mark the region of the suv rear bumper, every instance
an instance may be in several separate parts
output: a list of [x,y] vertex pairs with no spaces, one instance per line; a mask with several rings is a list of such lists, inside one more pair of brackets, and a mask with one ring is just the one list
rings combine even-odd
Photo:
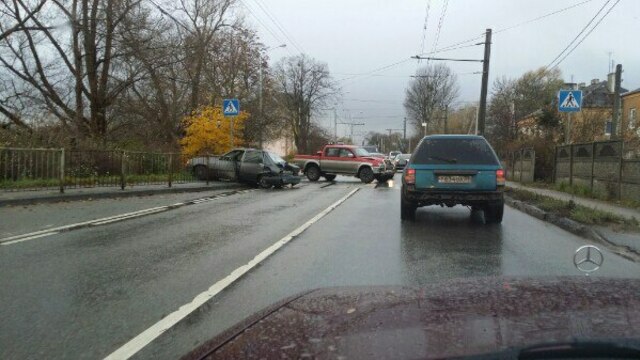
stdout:
[[483,205],[489,202],[499,201],[503,200],[503,189],[499,187],[497,191],[446,191],[440,190],[436,191],[422,190],[408,189],[403,185],[402,192],[402,196],[404,201],[417,206],[423,206],[445,204],[451,206],[456,204],[473,206],[476,205]]

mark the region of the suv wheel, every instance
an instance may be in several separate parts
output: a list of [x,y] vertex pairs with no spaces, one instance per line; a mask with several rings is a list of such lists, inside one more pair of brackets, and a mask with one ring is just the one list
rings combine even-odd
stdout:
[[484,210],[485,221],[487,224],[491,223],[495,223],[497,224],[502,222],[504,209],[504,199],[497,201],[488,203],[485,207]]
[[417,208],[416,206],[410,203],[406,202],[401,197],[401,220],[411,220],[411,221],[415,220],[415,216]]
[[372,182],[375,179],[375,175],[372,169],[368,167],[364,167],[359,171],[359,176],[362,182],[367,184]]
[[310,165],[306,172],[306,173],[308,180],[312,182],[318,181],[321,175],[320,173],[320,169],[316,166],[314,165]]

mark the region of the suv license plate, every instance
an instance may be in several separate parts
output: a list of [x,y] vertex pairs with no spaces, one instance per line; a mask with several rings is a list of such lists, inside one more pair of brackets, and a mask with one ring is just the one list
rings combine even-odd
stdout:
[[438,179],[437,177],[439,183],[460,184],[466,184],[471,183],[471,176],[438,176]]

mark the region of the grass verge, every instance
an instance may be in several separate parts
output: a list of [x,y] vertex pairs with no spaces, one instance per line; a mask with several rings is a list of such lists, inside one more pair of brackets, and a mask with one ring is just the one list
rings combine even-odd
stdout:
[[541,195],[526,190],[509,188],[505,190],[505,194],[516,200],[519,200],[530,204],[550,213],[560,216],[568,218],[586,225],[595,225],[606,226],[618,231],[640,231],[640,224],[636,218],[629,219],[608,212],[579,205],[572,201],[564,201]]

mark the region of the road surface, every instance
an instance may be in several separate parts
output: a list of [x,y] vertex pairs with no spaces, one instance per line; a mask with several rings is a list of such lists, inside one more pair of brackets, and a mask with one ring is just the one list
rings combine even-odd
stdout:
[[[241,191],[234,193],[189,194],[92,202],[90,206],[72,203],[40,205],[14,208],[17,221],[2,221],[0,232],[5,238],[92,220],[180,202],[182,206],[110,221],[98,221],[70,230],[23,237],[18,242],[4,242],[0,247],[0,358],[100,358],[171,359],[181,356],[199,344],[256,311],[280,299],[312,288],[341,285],[417,285],[455,278],[483,276],[531,276],[580,275],[573,265],[572,254],[587,241],[507,207],[502,225],[484,225],[482,214],[463,207],[447,208],[431,207],[419,209],[416,222],[400,222],[398,183],[364,185],[352,178],[339,177],[336,182],[301,183],[298,188]],[[605,263],[595,276],[627,277],[640,273],[640,265],[605,251]]]

